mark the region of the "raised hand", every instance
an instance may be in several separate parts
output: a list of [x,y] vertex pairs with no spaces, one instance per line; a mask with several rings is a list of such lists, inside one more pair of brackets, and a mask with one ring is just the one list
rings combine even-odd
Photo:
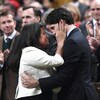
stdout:
[[2,51],[0,51],[0,64],[3,64],[4,62],[4,53],[3,55]]
[[86,25],[86,27],[88,34],[89,35],[93,37],[94,37],[92,25],[91,23],[87,22]]
[[4,58],[5,62],[10,53],[10,50],[8,49],[7,48],[4,52]]
[[58,44],[60,42],[64,42],[66,35],[66,25],[64,21],[65,20],[61,20],[58,24],[56,24],[55,30],[55,34]]

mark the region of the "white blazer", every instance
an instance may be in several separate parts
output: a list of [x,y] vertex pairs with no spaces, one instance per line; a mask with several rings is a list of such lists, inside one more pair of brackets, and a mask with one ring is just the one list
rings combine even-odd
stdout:
[[27,47],[22,50],[22,55],[20,61],[19,75],[18,84],[17,86],[15,98],[17,99],[18,98],[32,96],[37,95],[42,93],[41,89],[39,88],[41,87],[33,88],[29,89],[22,86],[20,74],[24,72],[25,71],[32,75],[33,77],[37,79],[42,78],[49,77],[50,75],[47,69],[49,67],[56,67],[62,65],[64,62],[63,58],[58,54],[56,54],[53,56],[48,55],[47,53],[37,48],[33,47]]

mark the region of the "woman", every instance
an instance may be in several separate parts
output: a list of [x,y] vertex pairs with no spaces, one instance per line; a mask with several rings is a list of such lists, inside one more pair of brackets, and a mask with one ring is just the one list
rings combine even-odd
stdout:
[[66,28],[62,26],[64,26],[64,22],[57,24],[56,34],[55,34],[57,41],[58,46],[57,47],[56,54],[53,56],[48,55],[45,51],[45,49],[49,43],[47,36],[45,33],[44,28],[44,26],[38,23],[27,25],[22,29],[22,33],[20,34],[26,33],[28,34],[27,47],[25,47],[22,51],[21,59],[20,60],[19,77],[18,83],[16,91],[16,95],[15,98],[19,100],[41,100],[41,99],[45,100],[49,99],[51,100],[51,96],[50,94],[50,98],[48,98],[47,92],[46,95],[41,91],[40,87],[36,88],[31,88],[29,89],[24,87],[22,82],[21,79],[21,74],[23,74],[25,72],[32,75],[35,75],[36,80],[37,79],[50,76],[50,74],[47,68],[49,67],[53,68],[52,67],[60,66],[64,62],[61,56],[62,54],[62,49],[66,33]]

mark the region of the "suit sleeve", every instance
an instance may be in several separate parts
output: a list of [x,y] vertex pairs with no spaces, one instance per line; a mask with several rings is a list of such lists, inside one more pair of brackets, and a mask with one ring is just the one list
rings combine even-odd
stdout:
[[70,40],[66,42],[65,43],[64,48],[64,52],[63,56],[64,60],[64,64],[59,67],[58,72],[54,75],[47,78],[45,78],[39,79],[39,83],[42,90],[43,91],[45,91],[53,89],[53,88],[66,86],[68,87],[71,82],[71,79],[72,81],[76,73],[75,74],[75,70],[77,65],[78,60],[80,59],[81,51],[79,47],[76,42],[72,41],[74,40]]

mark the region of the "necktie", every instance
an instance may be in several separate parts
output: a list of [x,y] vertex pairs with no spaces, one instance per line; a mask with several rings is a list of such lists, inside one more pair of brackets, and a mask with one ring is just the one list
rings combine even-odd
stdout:
[[6,38],[7,43],[9,43],[11,40],[12,39]]

